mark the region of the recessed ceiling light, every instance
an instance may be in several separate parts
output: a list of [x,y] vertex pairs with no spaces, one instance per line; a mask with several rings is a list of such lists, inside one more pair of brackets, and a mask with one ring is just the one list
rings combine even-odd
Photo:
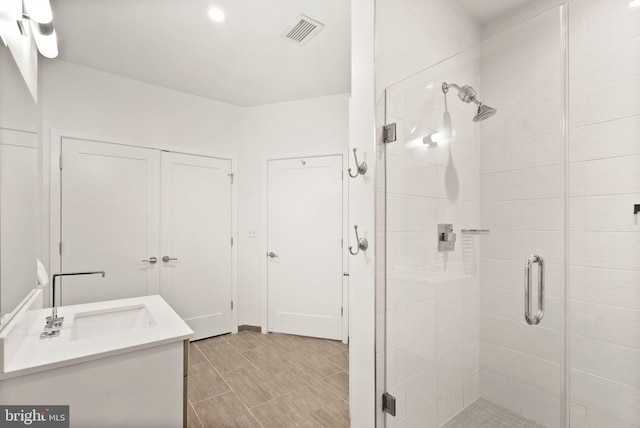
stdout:
[[211,20],[215,22],[223,22],[225,19],[225,15],[223,11],[221,9],[217,8],[212,8],[208,10],[208,15]]

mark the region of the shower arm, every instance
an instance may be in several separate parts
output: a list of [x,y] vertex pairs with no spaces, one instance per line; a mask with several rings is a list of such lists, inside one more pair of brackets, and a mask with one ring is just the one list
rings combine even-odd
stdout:
[[[442,90],[445,95],[448,93],[449,88],[453,87],[453,88],[457,89],[458,93],[462,92],[462,88],[456,84],[449,84],[443,81],[442,86]],[[462,100],[468,103],[468,102],[473,101],[476,105],[480,106],[484,104],[475,98],[475,95],[471,95],[473,96],[469,96],[469,101]]]
[[459,86],[456,84],[449,84],[445,82],[443,82],[442,85],[442,90],[445,94],[448,93],[449,88],[452,87],[456,88],[459,92],[461,90],[460,86]]

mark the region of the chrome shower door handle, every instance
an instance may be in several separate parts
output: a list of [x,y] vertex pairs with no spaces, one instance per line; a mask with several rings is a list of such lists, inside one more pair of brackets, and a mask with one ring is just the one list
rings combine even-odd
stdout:
[[273,252],[269,252],[268,254],[267,252],[267,256],[270,258],[278,258],[279,256]]
[[[544,259],[537,255],[531,255],[527,260],[525,264],[524,281],[525,279],[524,296],[524,309],[525,321],[530,325],[538,325],[541,321],[544,315],[544,300],[545,288],[544,265]],[[532,277],[532,273],[531,269],[534,263],[538,263],[538,309],[536,315],[532,315],[532,291],[531,287]]]
[[148,259],[142,260],[142,262],[144,262],[148,263],[153,264],[157,263],[157,258],[155,257],[151,257]]

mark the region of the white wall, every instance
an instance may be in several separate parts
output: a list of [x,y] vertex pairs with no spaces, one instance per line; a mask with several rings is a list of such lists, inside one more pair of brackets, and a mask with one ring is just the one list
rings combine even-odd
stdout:
[[43,242],[40,256],[50,272],[58,269],[49,265],[49,236],[50,191],[49,182],[51,162],[50,157],[51,132],[53,128],[101,135],[108,138],[123,139],[133,144],[144,147],[173,148],[200,154],[235,153],[242,140],[243,131],[242,108],[140,82],[59,60],[43,60],[40,65],[41,163],[44,186],[42,194],[43,220]]
[[41,63],[41,81],[43,140],[46,148],[49,141],[51,128],[79,131],[132,140],[142,146],[172,146],[204,153],[235,153],[242,139],[242,108],[141,82],[58,60],[48,60]]
[[351,427],[371,427],[375,425],[375,410],[380,397],[376,395],[375,336],[376,328],[375,307],[376,291],[375,286],[377,255],[377,244],[375,239],[376,175],[378,164],[376,156],[375,121],[375,101],[374,38],[375,2],[370,0],[351,0],[352,74],[351,79],[352,99],[350,107],[350,148],[357,148],[361,160],[366,160],[369,169],[365,176],[349,180],[349,236],[347,241],[352,245],[356,244],[352,229],[356,223],[359,227],[359,232],[367,237],[370,246],[366,252],[361,251],[357,256],[349,256],[349,299],[350,347],[349,372],[349,395]]
[[20,301],[36,286],[35,267],[37,248],[37,155],[36,146],[38,123],[37,107],[23,78],[8,49],[0,44],[0,152],[0,162],[2,166],[0,170],[0,224],[1,247],[0,278],[0,314],[11,312]]
[[17,123],[37,131],[38,118],[37,107],[33,99],[30,94],[29,90],[8,49],[0,44],[0,121]]
[[376,76],[376,100],[385,88],[463,50],[476,44],[480,36],[480,26],[462,9],[454,1],[440,0],[426,0],[417,2],[413,0],[376,0],[376,62],[375,66]]
[[[267,156],[288,156],[336,153],[346,153],[348,141],[348,98],[347,94],[248,108],[244,108],[164,88],[62,61],[44,61],[41,67],[41,78],[43,169],[48,177],[50,135],[53,128],[89,133],[124,140],[142,146],[162,148],[207,155],[225,154],[238,156],[238,175],[235,181],[238,185],[239,235],[237,240],[239,253],[239,324],[261,325],[262,284],[266,279],[264,273],[265,232],[263,228],[265,215],[263,183]],[[247,235],[249,227],[257,229],[257,238],[249,239]],[[46,212],[48,212],[48,195],[45,195]]]
[[0,5],[0,38],[6,43],[25,82],[30,92],[33,99],[37,101],[38,65],[38,53],[32,33],[29,21],[25,19],[23,22],[27,36],[22,36],[15,20],[22,19],[21,15],[23,7],[21,0],[4,0]]
[[[239,206],[239,291],[239,323],[257,326],[262,324],[262,316],[266,316],[262,311],[262,286],[266,280],[266,205],[266,157],[282,157],[307,156],[327,154],[346,154],[348,143],[349,122],[348,109],[348,94],[337,95],[247,108],[243,113],[244,127],[244,140],[239,150],[239,181],[240,185]],[[248,238],[248,228],[256,229],[257,238]]]

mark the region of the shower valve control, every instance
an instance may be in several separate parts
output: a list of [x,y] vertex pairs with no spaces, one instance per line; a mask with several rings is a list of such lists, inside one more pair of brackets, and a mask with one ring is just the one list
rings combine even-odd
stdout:
[[456,235],[453,231],[453,224],[438,224],[438,251],[453,251],[455,248]]

